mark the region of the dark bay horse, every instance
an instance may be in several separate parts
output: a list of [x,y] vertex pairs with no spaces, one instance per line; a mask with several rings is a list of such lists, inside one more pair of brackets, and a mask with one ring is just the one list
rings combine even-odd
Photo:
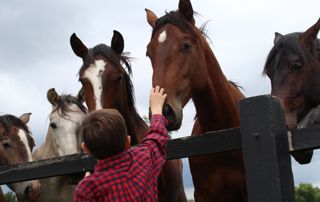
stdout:
[[[47,95],[48,100],[52,106],[52,110],[49,116],[50,123],[48,127],[48,131],[46,136],[45,143],[35,150],[33,154],[34,160],[39,160],[52,158],[79,153],[81,153],[81,147],[80,147],[82,140],[78,133],[78,129],[83,119],[87,113],[87,109],[83,104],[83,100],[81,96],[76,97],[71,95],[63,94],[59,95],[53,88],[48,90]],[[79,176],[75,175],[60,176],[42,179],[40,181],[42,185],[41,193],[37,202],[57,201],[58,202],[68,202],[73,200],[73,195],[76,185],[71,184],[75,177],[84,177],[79,174]]]
[[[132,82],[130,78],[131,72],[130,58],[123,53],[124,45],[124,41],[122,36],[119,32],[115,31],[111,43],[111,47],[101,44],[89,49],[85,46],[74,33],[71,37],[71,46],[76,55],[83,59],[83,65],[80,70],[79,75],[79,79],[83,86],[83,91],[85,100],[90,111],[91,111],[103,108],[113,108],[118,110],[123,116],[133,145],[140,143],[147,131],[148,127],[141,117],[139,116],[135,107],[135,102]],[[182,160],[171,160],[166,162],[159,177],[158,188],[159,201],[172,202],[186,202],[187,200],[184,191],[182,177]]]
[[[31,113],[26,113],[28,114],[24,114],[18,118],[18,117],[11,115],[4,115],[0,116],[0,166],[7,165],[12,165],[24,163],[33,161],[32,150],[35,144],[30,132],[26,124],[28,123]],[[18,201],[35,201],[39,197],[40,189],[40,184],[38,180],[34,180],[32,181],[27,181],[10,184],[8,184],[9,188],[15,192],[17,196]]]
[[[316,23],[304,32],[297,32],[284,35],[277,33],[275,35],[274,46],[269,53],[265,64],[264,73],[270,78],[272,90],[271,94],[280,98],[282,104],[285,112],[286,121],[289,129],[295,128],[300,121],[305,117],[310,110],[320,104],[320,40],[316,38],[320,28],[320,18]],[[311,160],[313,152],[311,151],[304,152],[294,152],[293,157],[301,164],[309,163]]]
[[[189,100],[192,99],[196,109],[196,121],[191,135],[202,134],[206,132],[235,127],[239,126],[238,100],[244,97],[238,88],[227,80],[222,71],[202,31],[195,26],[194,14],[192,6],[189,0],[180,0],[178,10],[167,13],[163,17],[159,18],[151,11],[146,8],[147,16],[147,20],[153,29],[151,40],[147,47],[147,55],[151,61],[153,69],[153,86],[159,85],[165,89],[167,96],[164,113],[169,121],[168,127],[172,130],[180,129],[182,118],[182,110]],[[194,196],[196,201],[207,202],[212,201],[224,202],[247,201],[245,177],[242,152],[238,151],[189,158],[191,172],[195,188]]]

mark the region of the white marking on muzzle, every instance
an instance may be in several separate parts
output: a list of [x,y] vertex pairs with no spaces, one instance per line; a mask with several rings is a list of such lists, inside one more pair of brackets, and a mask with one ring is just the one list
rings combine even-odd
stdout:
[[105,61],[101,60],[96,60],[95,63],[90,65],[88,69],[84,72],[84,77],[88,79],[91,83],[93,87],[95,104],[95,110],[102,109],[101,97],[102,93],[102,75],[105,69],[106,63]]
[[158,38],[158,42],[161,43],[165,42],[167,38],[166,31],[164,31],[160,33]]

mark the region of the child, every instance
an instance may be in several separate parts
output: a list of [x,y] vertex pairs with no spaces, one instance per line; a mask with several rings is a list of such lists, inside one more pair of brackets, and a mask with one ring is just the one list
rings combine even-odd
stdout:
[[146,201],[158,201],[157,181],[162,167],[166,159],[165,149],[169,139],[166,128],[167,121],[162,115],[162,110],[166,95],[163,88],[157,87],[152,89],[150,95],[150,107],[152,115],[150,127],[146,135],[141,144],[130,150],[130,136],[127,135],[127,131],[124,119],[117,110],[109,109],[98,110],[89,114],[82,123],[81,130],[83,137],[82,147],[86,153],[93,156],[98,159],[94,172],[89,176],[85,177],[77,186],[74,196],[74,201],[112,201],[123,202]]

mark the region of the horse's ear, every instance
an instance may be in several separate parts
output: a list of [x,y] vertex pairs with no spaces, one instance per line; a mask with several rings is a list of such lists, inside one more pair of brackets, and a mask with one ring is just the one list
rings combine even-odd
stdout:
[[76,35],[77,34],[73,33],[70,38],[70,42],[72,49],[77,56],[83,58],[88,54],[88,49]]
[[26,113],[22,114],[19,118],[24,124],[27,124],[29,122],[30,118],[30,117],[32,113]]
[[123,52],[124,48],[124,41],[123,37],[120,32],[119,32],[115,30],[112,32],[114,33],[111,41],[111,47],[116,53],[120,55]]
[[85,100],[84,91],[83,86],[79,91],[77,95],[77,98],[79,102],[83,103]]
[[313,45],[315,45],[317,38],[318,33],[320,28],[320,17],[317,22],[306,31],[300,36],[300,41],[303,47],[308,48],[313,47]]
[[190,0],[180,0],[179,3],[179,7],[178,5],[179,11],[179,12],[185,19],[193,24],[195,24],[195,19],[194,21],[193,14],[194,14],[192,6]]
[[155,13],[148,9],[145,9],[146,13],[147,20],[150,26],[153,28],[155,27],[155,22],[156,22],[158,18],[155,14]]
[[48,90],[47,94],[47,98],[48,100],[52,105],[56,105],[58,101],[59,97],[59,96],[55,90],[56,89],[52,88]]
[[274,45],[280,41],[282,39],[283,35],[277,32],[275,32]]

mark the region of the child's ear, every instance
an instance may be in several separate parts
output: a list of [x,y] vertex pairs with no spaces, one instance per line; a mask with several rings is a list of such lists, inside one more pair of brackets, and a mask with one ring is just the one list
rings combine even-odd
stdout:
[[83,150],[86,154],[91,155],[91,154],[87,147],[85,143],[81,143],[81,146]]
[[126,139],[125,146],[125,150],[129,149],[131,144],[131,138],[128,134]]

